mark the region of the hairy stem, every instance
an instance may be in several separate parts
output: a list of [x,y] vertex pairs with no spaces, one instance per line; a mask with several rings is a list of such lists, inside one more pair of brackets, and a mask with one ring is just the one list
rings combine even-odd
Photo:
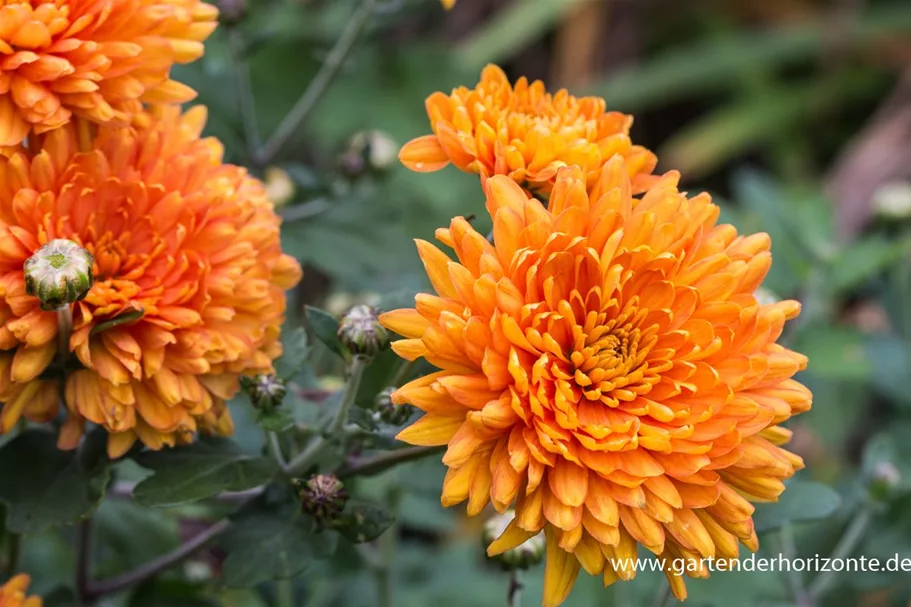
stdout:
[[69,304],[56,309],[58,328],[58,332],[57,336],[58,340],[57,352],[56,356],[58,361],[63,361],[69,356],[69,344],[72,333],[73,325],[72,308]]
[[372,14],[377,0],[362,0],[320,69],[291,110],[282,121],[274,133],[259,150],[254,159],[255,163],[261,167],[270,163],[280,152],[303,123],[339,72]]
[[322,436],[317,437],[298,455],[285,467],[285,472],[290,476],[298,475],[307,469],[319,456],[326,447],[330,444],[331,440],[339,435],[347,420],[349,411],[356,398],[363,374],[368,364],[368,360],[359,356],[355,356],[351,363],[349,376],[344,395],[335,415],[326,430],[326,434],[329,438]]
[[295,592],[293,580],[289,579],[276,580],[276,607],[296,607],[295,598]]
[[229,520],[222,520],[212,525],[171,552],[163,555],[133,570],[106,580],[92,581],[88,578],[88,568],[85,569],[85,578],[81,587],[79,583],[79,578],[77,574],[77,587],[79,591],[79,596],[84,600],[90,600],[118,592],[147,580],[180,562],[191,555],[229,527]]
[[78,597],[83,601],[91,598],[89,592],[91,569],[92,548],[91,544],[92,528],[92,519],[88,518],[79,522],[76,528],[75,549],[76,560],[75,579],[75,585]]
[[[805,587],[801,573],[789,567],[789,571],[787,576],[795,602],[798,607],[812,607],[814,604],[814,600]],[[796,557],[796,545],[792,526],[788,522],[780,529],[780,540],[784,556],[791,562]]]
[[522,600],[522,592],[523,586],[521,580],[521,572],[517,569],[511,572],[509,580],[509,585],[507,595],[507,603],[509,607],[520,607]]
[[245,142],[251,156],[255,155],[261,143],[257,121],[255,105],[255,99],[251,82],[249,62],[246,56],[246,49],[242,31],[236,26],[227,28],[228,41],[232,57],[237,99],[242,122]]
[[[864,536],[874,516],[874,507],[870,504],[864,504],[856,513],[836,545],[831,555],[832,560],[842,560],[852,553]],[[809,594],[814,600],[820,598],[831,586],[835,580],[836,572],[830,570],[819,574],[812,582],[809,587]]]
[[267,431],[266,436],[267,444],[271,455],[278,465],[283,469],[287,467],[287,463],[283,455],[280,441],[278,435],[272,431]]
[[423,458],[438,453],[445,452],[445,447],[409,447],[385,452],[375,456],[357,460],[339,469],[336,475],[340,478],[360,476],[371,476],[385,471],[399,464]]

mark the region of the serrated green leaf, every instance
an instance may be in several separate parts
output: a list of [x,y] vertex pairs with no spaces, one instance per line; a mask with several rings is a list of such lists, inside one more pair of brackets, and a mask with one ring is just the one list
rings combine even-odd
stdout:
[[293,426],[294,421],[290,413],[283,409],[276,409],[274,410],[263,410],[258,412],[256,422],[263,428],[269,431],[281,433]]
[[299,509],[284,508],[278,511],[266,510],[251,510],[243,513],[236,518],[234,523],[220,538],[219,543],[227,553],[223,571],[226,585],[233,588],[249,587],[268,580],[293,578],[306,570],[313,560],[319,557],[326,548],[326,543],[336,541],[330,533],[314,533],[312,520],[300,513]]
[[140,453],[135,459],[139,464],[154,471],[152,475],[141,481],[132,493],[138,503],[152,507],[168,507],[197,501],[212,497],[226,491],[239,491],[253,488],[269,482],[277,472],[274,461],[242,452],[236,444],[229,440],[220,438],[204,438],[191,445],[156,452]]
[[333,524],[333,529],[337,531],[348,540],[354,543],[361,543],[371,541],[378,537],[391,526],[395,519],[386,509],[378,505],[365,502],[349,501],[339,521]]
[[309,325],[313,331],[315,336],[332,351],[345,358],[349,355],[346,349],[339,340],[337,335],[338,327],[338,320],[333,316],[324,310],[310,306],[305,306],[305,315]]
[[788,523],[823,519],[833,514],[840,507],[841,497],[835,490],[826,485],[820,483],[807,481],[796,481],[789,484],[777,503],[757,504],[753,519],[756,531],[761,532],[779,528]]
[[301,327],[282,334],[283,354],[275,363],[276,374],[285,381],[289,381],[300,373],[309,355],[310,350],[308,342],[308,338],[306,330]]
[[34,533],[51,526],[73,523],[91,514],[102,500],[110,477],[110,462],[105,454],[106,433],[102,430],[89,433],[81,447],[75,451],[62,451],[57,448],[57,438],[53,433],[36,429],[24,432],[0,448],[0,501],[6,505],[6,528],[15,533]]

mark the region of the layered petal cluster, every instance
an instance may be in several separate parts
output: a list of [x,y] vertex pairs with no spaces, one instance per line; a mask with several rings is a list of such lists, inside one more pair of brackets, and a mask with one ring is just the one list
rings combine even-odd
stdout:
[[[286,303],[284,291],[301,279],[300,265],[280,250],[279,223],[262,184],[240,167],[222,164],[222,147],[215,139],[200,139],[206,111],[199,106],[182,115],[177,107],[163,107],[143,116],[144,127],[102,127],[94,138],[72,124],[47,134],[38,152],[21,151],[0,160],[0,403],[0,432],[8,431],[21,416],[42,422],[58,416],[58,395],[63,389],[68,416],[59,440],[61,448],[75,447],[86,420],[104,426],[109,433],[108,451],[113,458],[125,452],[138,439],[153,449],[190,441],[196,431],[229,434],[233,424],[224,403],[238,391],[238,375],[271,372],[271,363],[280,353],[279,334]],[[69,342],[58,348],[57,314],[41,310],[39,300],[26,294],[22,265],[36,249],[57,237],[74,241],[94,255],[94,284],[85,299],[73,305],[73,329]]]
[[[436,236],[457,254],[457,262],[428,242],[418,241],[418,249],[436,294],[418,294],[414,307],[382,315],[381,323],[405,338],[392,346],[405,359],[424,358],[441,370],[408,383],[393,394],[394,403],[409,403],[427,413],[398,436],[416,445],[447,445],[442,502],[447,506],[466,501],[469,514],[477,514],[490,502],[500,513],[513,505],[516,517],[488,552],[501,553],[542,532],[547,538],[544,605],[553,606],[564,601],[581,567],[606,583],[631,579],[638,544],[668,560],[685,559],[689,576],[708,576],[703,558],[736,558],[739,543],[756,550],[751,501],[776,501],[785,480],[804,464],[781,446],[791,434],[779,424],[811,407],[811,393],[791,377],[806,366],[806,358],[775,343],[787,321],[800,313],[797,301],[761,305],[753,295],[770,267],[770,240],[764,233],[741,237],[731,225],[716,225],[719,210],[704,193],[690,198],[677,190],[678,174],[665,174],[641,198],[633,196],[628,171],[619,155],[607,163],[594,186],[588,189],[586,171],[575,166],[559,170],[547,208],[505,176],[494,176],[486,181],[487,207],[494,221],[493,244],[460,217]],[[685,598],[684,580],[667,572],[675,596]]]
[[400,150],[399,159],[411,170],[422,172],[436,171],[452,163],[464,171],[478,173],[484,178],[494,175],[506,175],[534,194],[546,194],[551,190],[558,168],[570,165],[580,166],[590,184],[595,181],[605,163],[616,154],[624,157],[634,193],[643,191],[654,179],[651,174],[657,162],[655,155],[641,146],[632,145],[629,135],[633,117],[615,111],[607,112],[604,99],[594,97],[576,98],[563,89],[551,95],[540,80],[530,83],[523,76],[513,87],[500,67],[488,65],[482,72],[480,81],[474,89],[459,87],[449,95],[439,92],[432,94],[425,102],[433,133],[411,140]]
[[13,577],[5,584],[0,587],[0,607],[42,607],[43,602],[41,598],[36,596],[28,597],[26,595],[27,589],[31,581],[29,576],[25,574],[20,574]]
[[115,123],[126,124],[141,108],[142,103],[181,103],[196,96],[193,90],[168,78],[172,64],[192,62],[203,54],[203,42],[217,26],[217,8],[198,0],[0,0],[0,146],[16,145],[31,131],[41,133],[61,127],[76,115],[100,124]]

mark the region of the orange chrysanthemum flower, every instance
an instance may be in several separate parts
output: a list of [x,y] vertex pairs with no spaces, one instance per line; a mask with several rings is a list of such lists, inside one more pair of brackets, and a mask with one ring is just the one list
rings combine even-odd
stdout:
[[41,598],[36,596],[27,597],[26,592],[31,580],[29,576],[25,574],[19,574],[10,579],[5,585],[0,586],[0,607],[42,607],[43,602]]
[[0,0],[0,146],[13,145],[23,140],[31,130],[42,133],[65,125],[74,114],[98,123],[125,123],[141,109],[141,103],[179,103],[193,99],[195,91],[168,78],[172,64],[192,62],[203,54],[203,42],[216,27],[217,9],[198,0]]
[[[60,377],[65,376],[65,398],[68,415],[60,440],[61,448],[75,447],[87,419],[109,430],[108,454],[119,457],[138,439],[153,449],[189,441],[196,430],[229,435],[233,424],[224,403],[238,391],[238,375],[271,371],[271,361],[280,354],[279,334],[285,307],[285,291],[301,279],[300,265],[280,251],[279,221],[261,183],[240,167],[222,164],[222,145],[215,140],[198,138],[206,118],[201,106],[182,115],[176,107],[162,107],[143,118],[148,127],[102,128],[93,139],[72,125],[48,133],[34,157],[23,151],[0,161],[0,402],[6,403],[0,415],[0,432],[9,430],[21,415],[38,422],[57,416]],[[73,305],[73,331],[66,352],[57,353],[57,315],[40,310],[39,300],[26,294],[22,265],[37,248],[56,238],[72,240],[94,254],[94,284],[85,299]],[[128,321],[110,326],[115,318]]]
[[[457,263],[428,242],[418,241],[419,252],[437,295],[418,294],[415,308],[383,314],[381,323],[407,338],[392,344],[398,355],[410,360],[423,357],[442,370],[408,383],[392,395],[395,403],[410,403],[427,413],[398,437],[416,445],[448,445],[442,503],[447,506],[468,500],[468,514],[478,514],[490,501],[501,513],[513,504],[517,515],[505,533],[489,547],[491,555],[510,549],[542,531],[548,539],[543,604],[554,607],[566,598],[580,567],[610,583],[635,576],[631,561],[622,567],[620,559],[636,557],[637,543],[666,558],[669,566],[675,558],[736,557],[739,542],[755,550],[751,501],[775,501],[802,460],[779,447],[791,434],[778,424],[810,408],[811,392],[790,377],[806,366],[806,358],[775,343],[786,321],[800,313],[797,301],[760,305],[753,294],[771,266],[768,235],[739,236],[731,225],[716,225],[719,210],[704,193],[689,199],[677,190],[678,174],[666,174],[640,198],[633,197],[624,161],[618,156],[607,164],[589,195],[584,172],[577,167],[559,169],[548,208],[503,176],[486,181],[487,207],[494,220],[493,245],[460,217],[436,235],[459,256]],[[669,571],[668,578],[677,597],[686,597],[683,580]],[[704,567],[687,575],[709,575]]]
[[475,89],[457,88],[449,95],[439,92],[432,94],[425,102],[433,133],[410,141],[400,151],[399,158],[405,166],[414,171],[431,172],[444,168],[451,162],[464,171],[478,173],[484,178],[497,174],[506,175],[534,193],[549,193],[559,168],[569,165],[580,166],[592,184],[603,166],[615,153],[624,156],[635,194],[641,192],[654,180],[651,174],[658,159],[647,149],[632,144],[628,135],[633,117],[617,112],[606,112],[604,99],[594,97],[575,98],[563,89],[553,95],[547,93],[541,80],[530,83],[523,77],[512,87],[500,67],[488,65],[482,72],[480,81]]

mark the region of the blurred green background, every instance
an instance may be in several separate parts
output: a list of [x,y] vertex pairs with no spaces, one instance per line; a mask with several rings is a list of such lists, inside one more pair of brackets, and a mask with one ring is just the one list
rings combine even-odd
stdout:
[[[891,461],[904,479],[877,511],[848,556],[911,556],[911,344],[911,2],[897,0],[462,0],[448,13],[434,0],[383,0],[330,85],[280,154],[264,166],[252,151],[251,124],[263,139],[275,130],[320,69],[359,3],[354,0],[248,0],[244,15],[239,0],[223,1],[222,10],[234,19],[211,37],[204,60],[177,70],[176,78],[196,88],[210,112],[208,132],[224,141],[227,158],[265,177],[282,204],[284,247],[305,264],[305,280],[293,297],[290,325],[300,324],[304,304],[319,305],[337,313],[360,301],[395,308],[427,286],[411,239],[428,237],[453,216],[484,212],[477,178],[452,168],[428,176],[410,173],[393,160],[399,145],[430,130],[422,102],[432,92],[475,83],[484,64],[498,62],[514,80],[522,75],[574,93],[604,96],[611,108],[634,113],[633,140],[658,152],[659,170],[680,169],[686,190],[710,190],[728,220],[744,232],[765,231],[773,236],[774,265],[764,287],[778,297],[800,299],[805,311],[784,336],[787,344],[810,357],[810,369],[799,378],[815,391],[814,409],[788,424],[796,433],[791,447],[808,462],[782,508],[758,513],[763,554],[829,555],[866,498],[872,472]],[[381,547],[384,563],[392,569],[395,607],[505,607],[508,577],[484,558],[479,535],[483,517],[471,520],[438,504],[442,466],[424,460],[360,482],[357,491],[394,504],[398,520]],[[120,499],[104,503],[96,518],[103,559],[115,571],[144,561],[176,545],[195,512],[149,511]],[[272,585],[227,591],[215,579],[222,557],[215,549],[112,604],[258,607],[273,604]],[[301,606],[377,606],[374,579],[355,552],[342,548],[331,560],[314,561],[295,582]],[[795,583],[812,584],[815,573],[804,573],[801,581],[774,573],[718,573],[707,581],[689,581],[691,606],[809,606],[794,594]],[[907,573],[843,573],[816,605],[882,607],[910,604],[911,578]],[[72,574],[67,532],[38,534],[23,544],[22,568],[33,573],[35,592],[49,593]],[[582,573],[567,607],[650,606],[660,577],[650,573],[608,591]],[[262,441],[244,403],[237,404],[238,442],[253,452]],[[316,361],[311,387],[331,386],[341,370],[328,355]],[[542,566],[525,573],[524,606],[540,603]],[[255,101],[245,126],[236,84],[247,68]],[[304,423],[318,406],[300,394],[294,414]]]

